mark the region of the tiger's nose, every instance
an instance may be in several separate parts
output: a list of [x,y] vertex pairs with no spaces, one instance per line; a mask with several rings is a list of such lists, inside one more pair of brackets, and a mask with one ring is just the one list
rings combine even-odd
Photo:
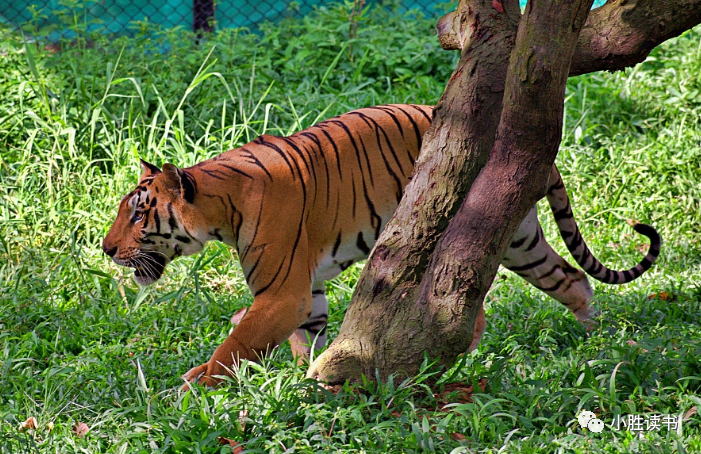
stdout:
[[109,257],[113,257],[116,253],[118,248],[115,246],[111,248],[104,243],[103,242],[102,248],[104,253],[108,255]]

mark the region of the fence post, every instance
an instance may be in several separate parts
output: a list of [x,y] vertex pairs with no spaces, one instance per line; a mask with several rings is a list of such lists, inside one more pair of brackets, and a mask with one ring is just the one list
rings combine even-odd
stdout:
[[214,28],[213,26],[214,22],[215,13],[214,0],[193,0],[193,30],[199,35],[202,31],[213,32]]

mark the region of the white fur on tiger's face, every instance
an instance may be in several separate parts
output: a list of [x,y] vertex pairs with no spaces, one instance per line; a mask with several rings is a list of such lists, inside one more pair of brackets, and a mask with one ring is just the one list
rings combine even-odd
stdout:
[[[423,136],[431,122],[432,106],[388,105],[361,109],[333,118],[288,137],[261,136],[250,143],[183,170],[166,163],[162,169],[142,161],[143,171],[138,187],[122,200],[116,220],[103,243],[103,250],[118,264],[134,268],[136,281],[146,285],[160,278],[166,265],[179,256],[199,252],[207,241],[218,240],[236,248],[254,302],[225,342],[214,353],[209,362],[192,369],[185,378],[192,381],[204,373],[204,383],[214,384],[213,375],[222,374],[239,358],[254,360],[289,337],[295,355],[306,357],[311,351],[310,340],[317,349],[325,344],[328,306],[324,293],[324,281],[334,277],[356,261],[366,258],[397,205],[413,171]],[[523,221],[513,238],[501,264],[568,307],[583,324],[591,322],[588,302],[593,294],[584,273],[568,264],[545,241],[534,207]],[[622,272],[609,270],[595,259],[585,244],[573,218],[567,194],[555,166],[547,196],[564,239],[577,262],[592,276],[606,283],[625,283],[641,275],[659,255],[660,240],[654,228],[638,223],[634,229],[652,239],[649,254],[635,267]],[[472,348],[476,346],[485,328],[484,313],[479,314]]]

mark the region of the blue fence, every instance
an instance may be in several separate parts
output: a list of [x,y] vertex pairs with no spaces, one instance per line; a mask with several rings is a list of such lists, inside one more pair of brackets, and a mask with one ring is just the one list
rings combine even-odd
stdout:
[[[92,29],[115,34],[128,34],[134,31],[136,21],[148,22],[166,27],[182,26],[187,29],[208,30],[231,27],[246,27],[254,30],[258,24],[264,21],[274,21],[287,17],[300,17],[308,13],[315,7],[330,2],[322,0],[0,0],[0,22],[27,29],[50,31],[53,39],[66,35],[63,31],[87,25]],[[403,11],[415,9],[429,16],[436,16],[447,11],[449,6],[458,3],[444,0],[346,0],[357,5],[373,4],[397,7]],[[606,1],[596,0],[595,7]],[[523,7],[527,0],[520,0]]]
[[[181,26],[188,29],[203,29],[207,30],[232,27],[247,27],[254,30],[256,25],[264,21],[274,21],[289,17],[300,17],[309,13],[313,8],[329,2],[321,0],[57,0],[0,0],[0,22],[33,29],[48,29],[58,30],[82,24],[90,24],[90,29],[119,34],[130,33],[134,28],[134,21],[145,21],[167,27]],[[446,8],[436,9],[436,5],[445,4],[445,0],[394,0],[390,4],[403,10],[416,9],[427,15],[437,15]],[[389,4],[378,0],[366,0],[365,4]]]

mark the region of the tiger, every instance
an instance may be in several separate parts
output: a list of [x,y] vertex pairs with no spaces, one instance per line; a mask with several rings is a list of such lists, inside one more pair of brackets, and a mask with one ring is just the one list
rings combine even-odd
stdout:
[[[324,121],[287,137],[261,135],[251,142],[185,169],[166,162],[160,168],[140,159],[143,172],[135,189],[121,199],[116,218],[102,244],[102,250],[118,265],[133,268],[136,283],[147,286],[160,279],[167,264],[179,257],[199,253],[208,241],[217,240],[236,249],[254,303],[208,361],[189,370],[182,378],[213,386],[242,359],[257,361],[274,347],[289,339],[294,357],[304,359],[327,342],[328,305],[324,284],[354,263],[366,258],[398,205],[404,189],[412,175],[424,135],[432,121],[433,107],[424,105],[398,104],[361,108]],[[585,274],[556,253],[546,241],[534,205],[513,236],[501,264],[567,307],[579,322],[589,326],[593,320],[589,302],[594,293]],[[647,271],[659,255],[661,240],[655,228],[634,222],[634,229],[651,240],[647,255],[634,267],[624,271],[612,271],[597,260],[585,243],[575,221],[566,189],[557,168],[553,165],[546,196],[563,239],[576,262],[592,277],[610,285],[630,282]],[[487,324],[483,308],[478,314],[471,350],[477,347]]]

